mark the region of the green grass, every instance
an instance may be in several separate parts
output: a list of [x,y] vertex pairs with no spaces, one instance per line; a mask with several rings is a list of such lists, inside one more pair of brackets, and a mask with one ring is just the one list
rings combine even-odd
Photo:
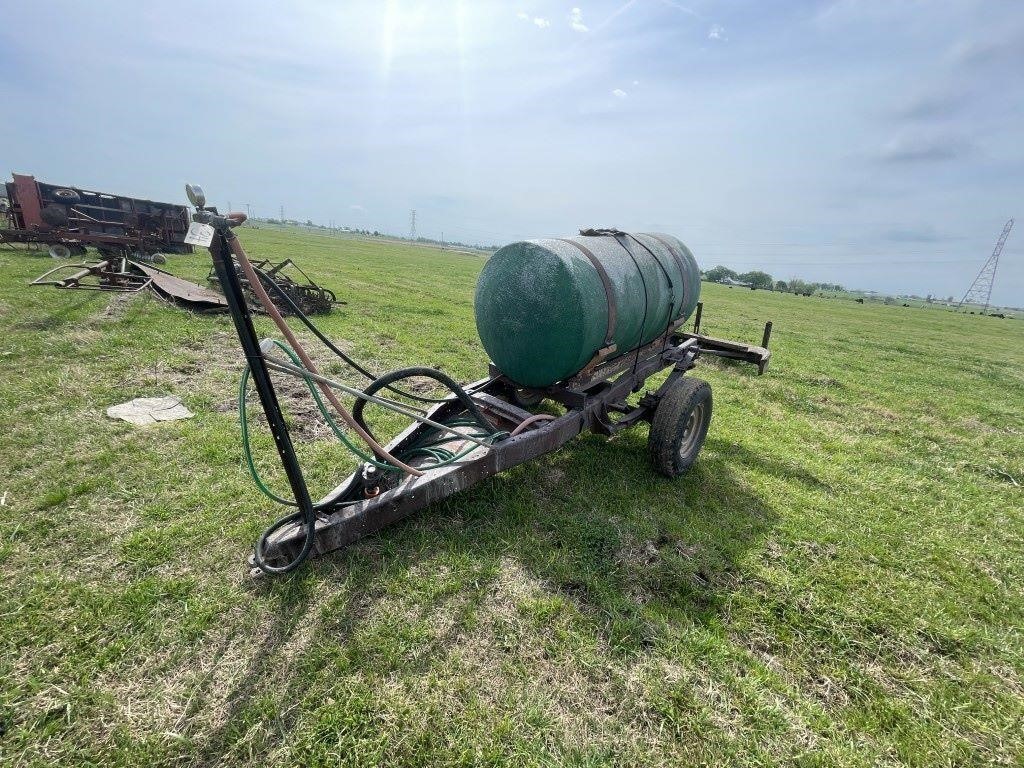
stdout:
[[[673,482],[654,475],[645,457],[646,427],[607,440],[585,435],[561,451],[499,476],[286,578],[249,581],[243,562],[260,530],[280,514],[255,491],[242,466],[232,402],[241,364],[228,319],[188,314],[146,296],[125,303],[104,295],[24,286],[53,262],[44,256],[0,250],[0,497],[0,765],[961,765],[1020,765],[1024,759],[1024,489],[1024,322],[704,286],[704,327],[711,334],[757,340],[764,320],[774,320],[774,361],[767,376],[710,361],[695,371],[715,388],[715,415],[706,447],[691,473]],[[482,258],[405,245],[247,228],[241,234],[253,257],[291,257],[350,302],[322,325],[377,371],[409,364],[437,365],[463,381],[481,377],[486,363],[474,331],[471,293]],[[104,408],[132,397],[166,393],[181,394],[197,417],[142,430],[105,419]],[[300,452],[315,492],[326,489],[353,464],[336,443],[316,439]],[[178,274],[204,279],[207,261],[199,254],[172,261]],[[261,466],[281,485],[261,429]]]

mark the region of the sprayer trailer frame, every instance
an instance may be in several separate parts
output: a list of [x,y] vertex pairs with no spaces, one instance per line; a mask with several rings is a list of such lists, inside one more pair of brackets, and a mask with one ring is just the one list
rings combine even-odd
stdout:
[[[496,474],[556,450],[586,430],[609,437],[642,421],[651,421],[661,400],[694,365],[701,354],[738,359],[754,364],[762,374],[771,356],[767,348],[731,342],[726,350],[712,340],[704,345],[705,337],[672,329],[649,345],[560,384],[540,390],[524,390],[491,366],[491,376],[466,387],[466,391],[493,422],[510,431],[535,415],[516,403],[539,396],[565,405],[566,412],[486,448],[477,448],[458,462],[433,469],[425,467],[423,477],[406,477],[395,487],[358,502],[341,505],[342,498],[358,479],[359,469],[318,503],[330,510],[332,498],[340,502],[335,510],[318,516],[311,556],[321,555],[343,547]],[[305,540],[304,525],[297,523],[278,530],[265,541],[264,557],[269,561],[293,559]],[[397,454],[423,436],[424,425],[415,423],[386,445],[387,451]],[[627,397],[643,388],[648,378],[670,367],[672,371],[656,391],[646,393],[635,406],[626,403]],[[430,409],[427,417],[440,422],[465,410],[455,397]],[[260,572],[250,556],[254,576]]]
[[[587,429],[608,436],[646,420],[652,422],[650,445],[657,470],[672,477],[682,472],[697,458],[711,420],[711,388],[704,382],[683,379],[702,353],[754,362],[762,373],[770,358],[767,346],[771,325],[766,325],[762,348],[699,336],[699,312],[693,334],[680,331],[682,321],[673,322],[655,341],[611,360],[599,358],[568,380],[540,390],[524,389],[498,371],[467,387],[445,383],[454,394],[420,416],[370,394],[384,378],[380,376],[363,392],[320,376],[280,315],[270,312],[277,326],[295,347],[304,365],[293,370],[272,355],[275,341],[260,342],[234,259],[238,259],[256,288],[260,284],[232,228],[246,220],[243,213],[218,214],[215,208],[206,208],[203,189],[190,184],[185,189],[195,208],[193,222],[206,236],[214,266],[267,421],[298,509],[266,530],[249,561],[253,574],[288,572],[307,558],[336,550],[497,473],[556,450]],[[320,502],[312,502],[269,371],[291,372],[310,382],[315,377],[327,395],[331,386],[414,417],[415,422],[385,446],[379,445],[367,429],[330,394],[331,402],[378,454],[406,472],[397,476],[377,462],[365,462]],[[411,458],[439,428],[456,435],[443,441],[462,443],[449,449],[453,459]],[[650,376],[672,369],[656,391],[645,393],[634,406],[626,398],[642,389]],[[563,414],[534,413],[521,406],[547,398],[566,408]],[[458,425],[487,423],[492,441],[484,442]],[[257,289],[257,297],[265,308],[273,307],[269,297]],[[395,456],[410,457],[407,465]]]

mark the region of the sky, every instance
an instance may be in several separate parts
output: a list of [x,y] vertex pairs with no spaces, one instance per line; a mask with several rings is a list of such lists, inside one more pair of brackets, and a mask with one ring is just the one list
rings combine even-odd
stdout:
[[881,291],[960,297],[985,261],[1008,217],[1021,218],[1003,253],[992,296],[995,303],[1024,306],[1024,2],[1010,0],[602,1],[376,0],[372,2],[210,3],[51,2],[6,4],[0,22],[0,171],[31,173],[41,180],[184,204],[183,183],[200,183],[212,203],[276,218],[283,205],[286,217],[407,235],[414,208],[418,235],[485,244],[568,234],[592,226],[672,233],[688,244],[703,268],[719,265]]

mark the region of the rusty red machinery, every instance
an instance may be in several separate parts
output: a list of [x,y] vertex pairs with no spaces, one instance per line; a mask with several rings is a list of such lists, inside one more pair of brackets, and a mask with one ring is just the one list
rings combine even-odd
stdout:
[[[7,228],[0,226],[0,244],[20,243],[46,245],[52,257],[62,259],[86,256],[88,246],[97,249],[100,258],[79,263],[67,262],[45,272],[31,284],[68,289],[132,292],[148,288],[184,307],[200,311],[224,310],[227,305],[223,296],[144,262],[164,263],[163,254],[190,254],[194,249],[186,240],[191,220],[189,210],[183,206],[40,182],[31,175],[12,174],[14,180],[5,184],[6,197],[0,197],[0,221],[6,218]],[[334,305],[343,304],[332,291],[317,284],[289,258],[279,264],[261,261],[255,265],[261,281],[274,287],[280,310],[289,315],[294,309],[311,314],[328,313]],[[282,273],[289,266],[302,276],[302,282]],[[218,282],[211,271],[210,281]]]
[[30,283],[35,286],[50,286],[61,289],[72,289],[132,293],[149,289],[161,297],[187,309],[200,312],[224,311],[228,306],[223,296],[194,283],[176,276],[153,265],[135,261],[124,256],[116,257],[109,256],[98,261],[77,263],[63,263],[49,270]]
[[155,254],[192,253],[192,246],[183,241],[190,223],[188,210],[183,206],[40,182],[30,175],[12,174],[13,180],[5,184],[8,201],[6,209],[7,228],[0,228],[0,243],[33,243],[48,246],[53,257],[64,258],[84,255],[88,246],[96,247],[104,257],[129,256],[136,259],[151,260]]
[[[276,263],[266,259],[252,262],[255,272],[264,286],[270,292],[271,298],[278,310],[287,315],[299,312],[306,314],[329,314],[334,306],[347,303],[339,300],[334,292],[314,282],[292,259],[288,258],[283,261]],[[251,303],[258,308],[258,303],[241,266],[235,261],[235,271]],[[207,277],[209,282],[219,286],[219,277],[212,267]],[[298,281],[284,272],[290,268],[303,279]],[[271,282],[277,287],[272,289]]]

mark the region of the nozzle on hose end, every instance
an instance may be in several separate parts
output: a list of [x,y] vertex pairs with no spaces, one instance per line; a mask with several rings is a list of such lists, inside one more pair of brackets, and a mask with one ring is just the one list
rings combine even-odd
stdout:
[[261,341],[259,347],[262,354],[267,355],[274,351],[276,345],[274,340],[270,338],[266,338]]

